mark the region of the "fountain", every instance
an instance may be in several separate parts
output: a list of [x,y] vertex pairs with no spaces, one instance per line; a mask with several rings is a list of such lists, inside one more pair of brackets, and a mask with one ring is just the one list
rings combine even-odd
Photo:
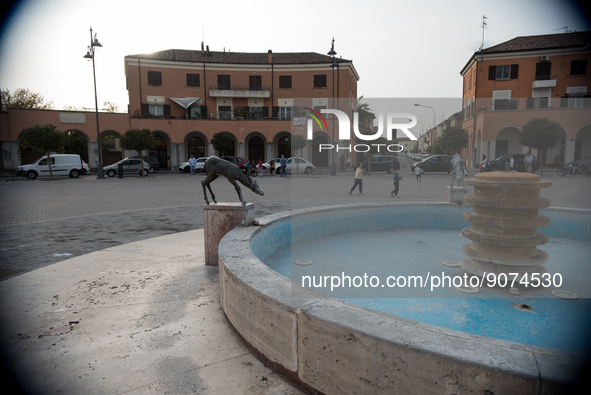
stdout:
[[474,210],[463,214],[464,219],[472,223],[471,227],[463,228],[462,235],[473,242],[463,246],[462,251],[468,257],[462,261],[462,266],[467,272],[480,276],[490,273],[508,275],[515,272],[521,279],[525,275],[524,282],[531,280],[531,274],[545,274],[546,270],[541,264],[547,261],[547,253],[536,248],[536,246],[548,243],[548,235],[536,231],[538,227],[547,226],[550,222],[548,218],[538,214],[538,209],[550,207],[550,200],[540,198],[540,188],[551,187],[551,181],[541,181],[540,176],[533,174],[497,171],[477,174],[474,178],[465,181],[466,185],[474,186],[474,195],[465,197],[465,202],[473,204]]
[[[447,266],[448,260],[461,259],[463,250],[468,249],[472,261],[463,264],[471,273],[494,268],[497,275],[515,270],[514,256],[490,259],[495,247],[481,246],[461,248],[461,230],[472,224],[463,234],[476,238],[476,244],[496,239],[514,240],[516,231],[527,243],[516,243],[510,251],[528,263],[517,268],[529,272],[567,270],[569,258],[540,265],[547,258],[534,247],[551,238],[551,247],[568,251],[589,249],[591,216],[588,210],[554,209],[542,212],[552,219],[550,225],[536,212],[550,203],[539,198],[539,190],[545,183],[510,173],[497,180],[491,175],[475,179],[474,214],[455,204],[429,203],[330,206],[272,215],[256,220],[257,226],[235,228],[224,237],[219,246],[221,303],[228,320],[252,351],[275,370],[308,392],[315,393],[561,393],[579,377],[586,359],[576,352],[589,348],[588,332],[591,328],[587,313],[591,306],[588,299],[559,299],[547,289],[538,289],[531,298],[487,288],[475,293],[465,293],[458,287],[449,287],[423,297],[418,288],[412,296],[405,290],[388,299],[389,288],[371,288],[377,299],[370,298],[357,288],[350,294],[301,287],[295,279],[302,272],[326,274],[328,258],[344,262],[359,253],[367,257],[362,266],[357,259],[343,270],[369,271],[369,262],[380,261],[346,238],[348,234],[367,235],[390,232],[402,246],[396,259],[374,269],[376,273],[395,269],[416,275],[422,269],[461,277],[464,268]],[[526,210],[512,208],[519,217],[517,223],[503,217],[490,220],[486,213],[494,205],[501,206],[510,201]],[[494,194],[489,186],[502,183],[529,185],[520,192],[512,190]],[[420,236],[432,231],[445,233],[444,238],[436,247]],[[582,285],[589,276],[588,266],[575,268]],[[269,263],[282,257],[286,263],[283,269]],[[381,242],[387,257],[392,243]],[[565,280],[569,287],[577,285],[578,278]],[[517,203],[526,196],[536,203]],[[504,234],[500,220],[509,224]],[[381,310],[383,300],[393,302]],[[544,236],[538,234],[537,226],[543,227]],[[339,248],[334,247],[339,239],[345,240]],[[411,249],[411,255],[404,255],[402,249]],[[315,256],[311,255],[318,249],[326,249]],[[346,256],[336,257],[340,248]],[[428,258],[417,258],[419,253]]]

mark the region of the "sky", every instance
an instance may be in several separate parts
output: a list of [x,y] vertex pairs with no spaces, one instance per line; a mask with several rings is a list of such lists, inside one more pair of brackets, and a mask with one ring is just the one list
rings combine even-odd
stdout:
[[370,98],[460,98],[462,86],[460,71],[482,42],[482,17],[487,16],[487,26],[484,32],[484,47],[489,47],[519,36],[590,30],[589,20],[574,1],[562,0],[416,0],[410,1],[386,0],[300,0],[296,2],[226,0],[222,2],[131,0],[24,0],[15,3],[13,10],[4,21],[0,35],[0,86],[1,90],[23,88],[39,93],[58,110],[67,106],[94,109],[94,89],[91,62],[83,58],[90,43],[90,26],[103,46],[97,49],[95,57],[99,108],[106,101],[116,104],[121,112],[127,112],[128,99],[125,82],[124,56],[170,49],[200,49],[202,40],[213,51],[256,52],[307,52],[328,53],[334,36],[336,56],[352,60],[359,75],[358,96]]

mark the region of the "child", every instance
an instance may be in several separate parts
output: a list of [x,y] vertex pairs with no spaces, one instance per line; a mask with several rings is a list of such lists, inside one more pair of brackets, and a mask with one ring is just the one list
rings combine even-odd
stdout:
[[397,195],[399,191],[399,182],[403,177],[398,174],[398,169],[394,169],[393,175],[394,181],[394,189],[391,193],[391,196],[399,198]]
[[421,168],[417,166],[416,165],[415,170],[416,180],[420,182],[421,182]]

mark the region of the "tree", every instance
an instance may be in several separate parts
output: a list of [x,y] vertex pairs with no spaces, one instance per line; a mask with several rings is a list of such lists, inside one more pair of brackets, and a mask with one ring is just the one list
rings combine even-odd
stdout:
[[50,156],[51,152],[62,152],[64,143],[64,133],[58,130],[56,126],[51,124],[43,125],[44,126],[39,125],[23,130],[20,136],[22,146],[34,149],[36,151],[40,151],[47,155],[47,161],[49,165],[50,175],[50,179],[53,180],[53,173]]
[[520,143],[525,146],[532,147],[538,150],[540,157],[541,170],[541,175],[543,175],[543,167],[545,163],[547,149],[555,147],[556,143],[563,136],[563,131],[560,125],[545,118],[537,118],[531,120],[523,126]]
[[141,164],[141,174],[144,178],[144,171],[143,150],[148,149],[152,147],[154,143],[154,137],[151,133],[149,129],[131,129],[126,132],[120,139],[120,143],[123,148],[129,150],[134,150],[138,152],[140,156]]
[[[299,151],[306,146],[307,142],[305,138],[304,137],[300,135],[296,135],[292,134],[289,141],[291,148],[292,151],[296,152],[296,156],[299,160]],[[296,162],[296,174],[300,173],[299,172],[299,161],[298,159]]]
[[437,139],[436,146],[438,153],[448,154],[452,154],[452,155],[468,146],[469,136],[467,131],[458,127],[452,127],[444,130],[443,135]]
[[220,133],[215,133],[210,141],[214,149],[218,151],[222,156],[226,152],[234,150],[234,141],[230,134],[226,132],[218,132]]
[[9,90],[2,90],[1,92],[2,110],[4,111],[8,108],[40,109],[53,109],[53,102],[45,100],[41,94],[30,91],[27,89],[20,88],[12,92]]
[[109,113],[114,113],[118,111],[119,107],[114,103],[107,101],[106,100],[103,104],[104,107],[103,110]]

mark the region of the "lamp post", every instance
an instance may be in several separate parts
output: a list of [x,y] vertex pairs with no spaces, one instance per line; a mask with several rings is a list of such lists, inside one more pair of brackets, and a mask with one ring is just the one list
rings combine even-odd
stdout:
[[[423,125],[422,121],[417,120],[417,123],[420,123],[422,128],[421,127],[421,132],[419,136],[419,140],[420,142],[420,137],[421,139],[424,132],[424,123]],[[413,121],[411,120],[409,119],[409,121]],[[419,150],[420,152],[420,148],[419,146]]]
[[433,155],[435,155],[435,144],[436,120],[436,113],[434,108],[429,106],[418,104],[414,104],[414,106],[430,108],[433,111],[434,115],[433,139],[432,143],[433,149]]
[[[334,73],[335,73],[336,62],[335,55],[337,54],[334,48],[334,38],[333,36],[331,48],[327,55],[332,57],[332,105],[333,110],[335,107],[335,77]],[[335,143],[334,134],[334,114],[332,114],[332,142],[333,146],[331,168],[330,175],[336,176],[335,152],[334,147]]]
[[102,163],[102,151],[100,139],[99,116],[98,111],[97,88],[96,83],[95,60],[95,47],[102,47],[96,36],[96,32],[93,38],[93,31],[90,27],[90,46],[88,46],[86,55],[84,55],[84,59],[92,60],[93,68],[94,87],[95,97],[95,107],[96,117],[97,137],[98,160],[97,169],[97,179],[103,179],[104,175]]

